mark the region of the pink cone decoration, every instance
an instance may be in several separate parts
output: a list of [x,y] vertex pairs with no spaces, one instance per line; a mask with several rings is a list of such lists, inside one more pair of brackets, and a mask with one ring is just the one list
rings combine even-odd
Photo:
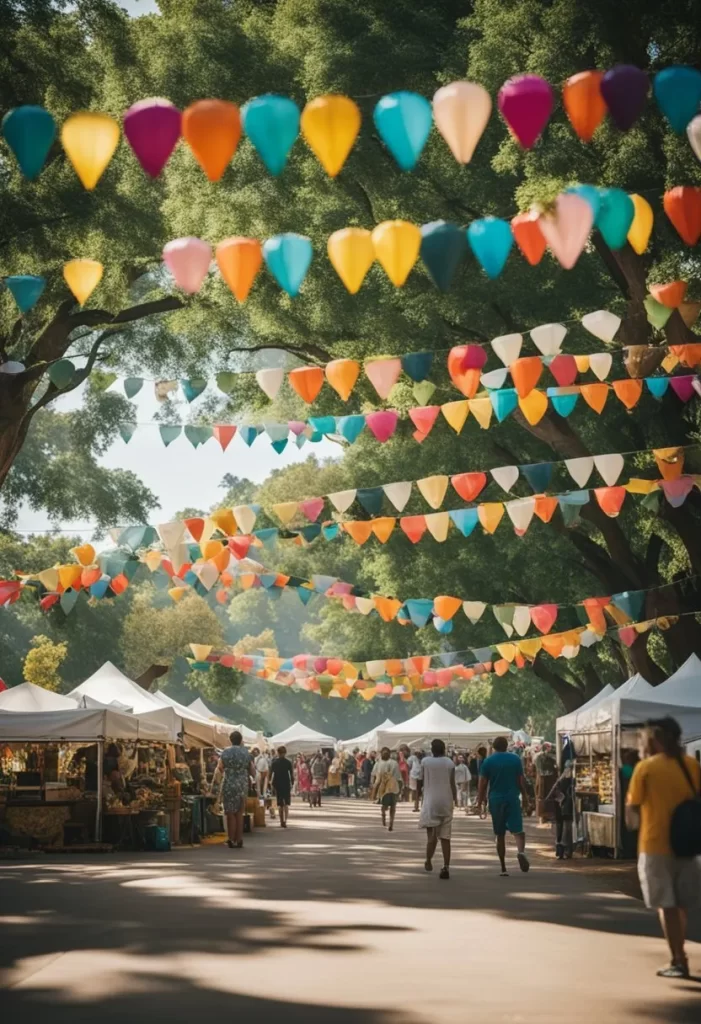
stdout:
[[487,360],[487,354],[484,348],[479,345],[471,344],[466,346],[466,350],[462,362],[462,370],[475,369],[482,369]]
[[302,434],[306,427],[306,423],[299,421],[288,421],[288,425],[291,432],[297,436]]
[[435,406],[417,407],[409,409],[409,415],[416,428],[414,436],[417,441],[424,441],[432,429],[440,412],[440,406],[434,405]]
[[384,400],[388,398],[392,388],[398,379],[402,369],[401,360],[396,358],[381,360],[375,360],[365,363],[365,374],[372,383],[380,398]]
[[593,211],[591,205],[583,198],[573,193],[564,193],[557,196],[553,213],[545,213],[541,215],[538,222],[546,241],[555,257],[565,269],[572,269],[583,250],[593,225]]
[[127,110],[124,116],[124,133],[134,153],[146,173],[155,178],[159,175],[169,158],[181,134],[181,113],[170,101],[160,98],[149,98],[136,103]]
[[299,507],[305,516],[312,522],[315,522],[324,507],[324,498],[315,498],[301,502]]
[[398,413],[394,410],[382,410],[366,414],[366,424],[378,441],[385,443],[395,432],[398,420]]
[[558,613],[558,606],[555,604],[544,604],[530,608],[531,620],[539,631],[544,634],[548,633],[556,621]]
[[536,75],[520,75],[507,80],[499,91],[498,104],[500,111],[512,133],[523,148],[530,149],[534,145],[550,118],[553,107],[553,95],[551,87],[546,80]]
[[560,387],[567,387],[573,384],[577,377],[577,367],[575,359],[573,355],[560,353],[553,358],[548,368]]
[[194,294],[199,291],[208,273],[212,258],[212,250],[210,245],[200,239],[192,237],[188,237],[174,240],[166,244],[163,250],[163,259],[179,288],[188,294]]
[[682,476],[674,480],[665,480],[661,481],[661,486],[668,502],[674,508],[680,507],[684,502],[694,486],[694,478],[691,476]]
[[694,394],[693,382],[695,378],[691,375],[684,375],[686,376],[670,377],[670,385],[677,396],[682,402],[688,402]]

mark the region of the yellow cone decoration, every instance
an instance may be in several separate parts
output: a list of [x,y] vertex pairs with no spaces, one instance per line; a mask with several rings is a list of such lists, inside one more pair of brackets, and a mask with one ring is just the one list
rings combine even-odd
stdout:
[[421,243],[421,230],[415,225],[406,221],[397,220],[380,223],[372,232],[375,255],[392,283],[400,288],[405,282],[418,257]]
[[77,300],[81,305],[85,303],[102,279],[104,268],[100,262],[87,259],[74,259],[64,265],[63,274],[66,283]]
[[343,95],[325,95],[308,102],[301,116],[301,129],[306,141],[328,174],[333,178],[339,173],[345,162],[359,132],[361,121],[360,110],[354,101]]
[[654,218],[651,206],[641,195],[631,194],[630,198],[633,202],[635,211],[633,220],[627,235],[628,242],[638,255],[645,253],[652,230]]
[[328,239],[327,248],[330,261],[350,294],[356,294],[362,285],[363,281],[375,258],[372,232],[361,228],[346,228],[333,233]]
[[120,131],[118,122],[109,115],[95,112],[82,112],[70,116],[64,124],[61,133],[62,144],[69,159],[85,188],[89,190],[93,190],[112,157],[119,142]]

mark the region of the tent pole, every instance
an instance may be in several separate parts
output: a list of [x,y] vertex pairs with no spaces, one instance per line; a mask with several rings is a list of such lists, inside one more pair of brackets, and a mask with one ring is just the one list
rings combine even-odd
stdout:
[[97,744],[98,748],[97,794],[97,801],[95,825],[95,842],[102,842],[102,812],[103,790],[104,752],[104,740],[99,740]]

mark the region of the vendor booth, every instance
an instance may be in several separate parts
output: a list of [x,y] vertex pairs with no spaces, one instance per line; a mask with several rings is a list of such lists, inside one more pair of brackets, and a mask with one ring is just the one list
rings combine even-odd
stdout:
[[314,753],[323,748],[335,748],[336,744],[335,738],[316,731],[298,721],[291,726],[270,738],[268,742],[273,751],[283,744],[286,748],[288,756],[293,756],[302,753]]
[[701,703],[694,706],[673,700],[665,692],[666,683],[654,688],[637,673],[619,688],[606,695],[602,693],[575,712],[557,719],[556,728],[559,760],[573,758],[575,765],[575,812],[578,837],[591,848],[598,847],[613,851],[616,857],[623,852],[625,833],[623,821],[624,791],[627,783],[620,770],[621,765],[635,762],[639,729],[650,719],[671,716],[678,721],[682,729],[683,743],[701,738]]
[[377,737],[378,747],[387,746],[394,750],[403,745],[407,745],[411,748],[428,750],[432,739],[441,738],[447,743],[455,746],[469,748],[474,745],[475,732],[470,730],[470,723],[447,710],[435,701],[421,712],[407,721],[388,728],[378,730]]
[[379,731],[392,728],[395,724],[388,718],[380,725],[352,739],[338,741],[337,748],[351,752],[355,750],[366,751],[378,751],[377,736]]

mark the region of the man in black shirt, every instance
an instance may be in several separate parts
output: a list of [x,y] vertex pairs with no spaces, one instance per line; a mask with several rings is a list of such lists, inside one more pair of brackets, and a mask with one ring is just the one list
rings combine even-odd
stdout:
[[272,762],[270,770],[272,781],[272,789],[277,798],[277,802],[281,827],[286,828],[291,800],[292,787],[294,780],[292,763],[286,756],[286,748],[282,745],[278,750],[278,755]]

